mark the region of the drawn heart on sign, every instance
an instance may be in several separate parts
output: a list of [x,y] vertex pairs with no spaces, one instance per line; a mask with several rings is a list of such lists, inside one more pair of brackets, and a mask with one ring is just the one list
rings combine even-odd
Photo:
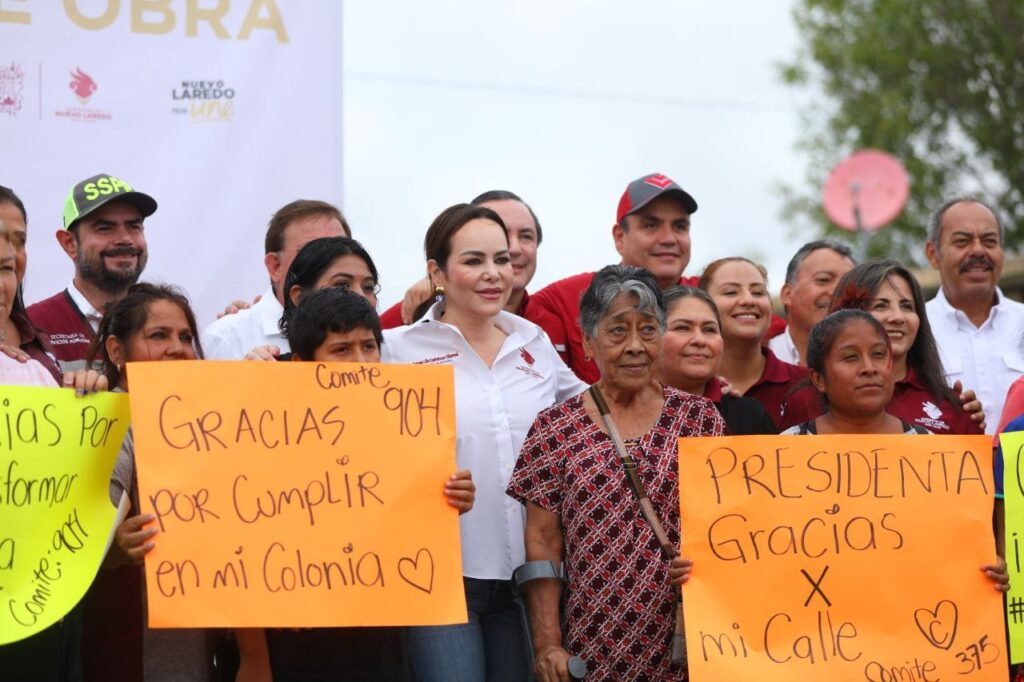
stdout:
[[958,608],[955,603],[949,600],[940,600],[934,609],[920,608],[914,612],[915,621],[919,629],[928,642],[937,648],[945,650],[950,649],[956,637],[958,622]]
[[432,592],[434,573],[434,561],[431,553],[427,548],[422,548],[417,551],[415,558],[403,557],[398,561],[398,571],[401,578],[413,587],[428,594]]

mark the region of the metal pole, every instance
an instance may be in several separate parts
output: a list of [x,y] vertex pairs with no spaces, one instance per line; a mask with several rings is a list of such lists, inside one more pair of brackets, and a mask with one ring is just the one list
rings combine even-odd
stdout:
[[856,239],[855,253],[858,263],[866,261],[868,257],[868,249],[870,236],[868,232],[864,227],[859,202],[860,183],[854,182],[850,185],[851,190]]

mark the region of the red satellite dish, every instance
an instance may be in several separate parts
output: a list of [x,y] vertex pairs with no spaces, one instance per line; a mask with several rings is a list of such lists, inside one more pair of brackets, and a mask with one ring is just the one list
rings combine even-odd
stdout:
[[823,201],[826,214],[838,227],[855,231],[865,230],[874,231],[888,224],[900,214],[909,195],[909,178],[901,163],[892,155],[877,149],[866,149],[855,152],[834,168],[825,184]]

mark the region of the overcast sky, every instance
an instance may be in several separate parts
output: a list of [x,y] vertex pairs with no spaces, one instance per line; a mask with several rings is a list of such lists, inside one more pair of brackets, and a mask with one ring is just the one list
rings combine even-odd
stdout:
[[798,42],[789,2],[737,0],[635,3],[521,0],[511,3],[436,0],[432,2],[346,3],[344,19],[345,213],[383,272],[382,308],[393,303],[424,270],[421,238],[430,222],[443,208],[489,189],[510,189],[531,203],[545,230],[533,291],[556,279],[617,261],[610,234],[618,200],[628,181],[650,172],[664,172],[685,187],[700,203],[693,222],[693,255],[687,274],[697,274],[709,260],[728,255],[747,255],[768,266],[773,293],[780,287],[786,263],[799,244],[817,236],[781,223],[779,183],[802,183],[806,160],[796,149],[800,105],[807,97],[780,84],[776,65],[794,55]]

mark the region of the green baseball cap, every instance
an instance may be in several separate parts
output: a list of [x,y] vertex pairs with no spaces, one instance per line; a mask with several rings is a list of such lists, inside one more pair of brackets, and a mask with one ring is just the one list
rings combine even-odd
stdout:
[[157,209],[157,203],[151,196],[136,191],[127,183],[109,174],[98,174],[78,183],[71,188],[66,200],[63,217],[65,229],[69,229],[78,221],[112,201],[120,201],[128,203],[136,207],[144,218],[153,214]]

